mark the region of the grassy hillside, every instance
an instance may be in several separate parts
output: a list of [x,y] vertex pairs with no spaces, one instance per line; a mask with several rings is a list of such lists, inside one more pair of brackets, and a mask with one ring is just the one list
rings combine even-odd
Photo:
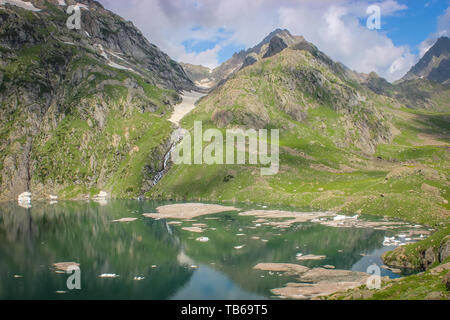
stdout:
[[409,109],[394,99],[376,94],[348,78],[336,65],[311,51],[287,49],[281,53],[242,70],[221,87],[199,102],[198,108],[184,119],[183,127],[192,129],[194,121],[203,120],[203,128],[280,128],[281,169],[278,175],[261,177],[258,166],[242,165],[176,165],[159,184],[147,196],[177,199],[249,202],[335,210],[341,212],[384,215],[434,226],[449,222],[448,147],[450,130],[449,115],[415,111]]

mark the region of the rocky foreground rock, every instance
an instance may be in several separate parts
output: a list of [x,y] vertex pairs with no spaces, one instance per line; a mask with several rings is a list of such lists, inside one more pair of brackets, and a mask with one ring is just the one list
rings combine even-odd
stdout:
[[298,276],[298,282],[287,283],[285,287],[271,290],[272,293],[283,298],[300,300],[315,299],[333,294],[337,292],[342,292],[353,289],[365,284],[370,277],[367,273],[345,270],[341,270],[321,268],[315,268],[311,269],[302,265],[278,263],[262,263],[255,266],[254,269],[259,270],[273,272],[280,272],[287,276]]

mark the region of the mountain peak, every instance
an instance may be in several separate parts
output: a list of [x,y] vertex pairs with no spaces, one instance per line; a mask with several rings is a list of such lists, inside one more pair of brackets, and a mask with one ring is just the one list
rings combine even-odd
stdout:
[[402,80],[411,80],[420,78],[424,78],[444,84],[450,83],[450,38],[446,37],[440,37],[436,42],[419,61],[405,76]]
[[291,36],[292,38],[292,34],[287,29],[283,29],[277,28],[265,37],[263,41],[260,43],[269,43],[272,38],[276,36]]
[[200,71],[204,67],[200,66],[193,66],[188,64],[184,64],[183,67],[197,86],[203,89],[211,89],[238,71],[242,68],[253,64],[262,58],[266,58],[274,55],[291,46],[305,42],[304,38],[300,36],[294,36],[286,29],[277,28],[266,36],[264,39],[255,46],[239,52],[234,53],[232,57],[210,72]]

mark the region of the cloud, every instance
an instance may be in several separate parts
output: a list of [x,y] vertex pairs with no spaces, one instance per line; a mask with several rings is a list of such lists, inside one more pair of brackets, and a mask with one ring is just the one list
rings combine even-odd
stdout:
[[443,15],[438,18],[438,32],[437,32],[439,36],[449,36],[450,38],[450,7],[448,7],[446,11]]
[[[303,36],[333,58],[360,72],[369,72],[374,71],[392,81],[397,79],[407,72],[417,57],[411,54],[408,47],[397,47],[383,32],[368,30],[362,22],[368,17],[366,10],[373,0],[276,0],[127,0],[99,0],[105,7],[134,22],[137,27],[143,31],[147,38],[176,60],[213,67],[219,65],[219,53],[228,45],[239,46],[246,48],[256,45],[269,33],[278,27],[287,28],[294,34]],[[380,0],[377,4],[381,9],[382,17],[395,15],[408,8],[394,0]],[[214,48],[198,52],[189,51],[183,44],[187,41],[191,43],[211,42],[215,44]]]
[[[366,8],[361,3],[357,6],[346,6],[347,2],[342,2],[341,5],[333,5],[324,10],[320,7],[306,12],[299,7],[281,8],[279,12],[281,25],[295,33],[300,33],[308,40],[315,44],[323,51],[333,58],[358,71],[367,73],[374,71],[391,81],[398,79],[405,74],[417,59],[406,46],[395,46],[391,39],[381,32],[370,30],[361,24],[360,19],[366,16]],[[380,6],[382,15],[391,15],[406,8],[393,1],[387,1]]]

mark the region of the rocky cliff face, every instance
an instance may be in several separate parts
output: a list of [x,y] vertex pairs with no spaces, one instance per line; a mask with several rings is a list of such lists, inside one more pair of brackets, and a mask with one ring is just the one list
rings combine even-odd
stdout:
[[13,199],[26,190],[32,190],[34,197],[45,198],[52,194],[72,198],[97,193],[101,189],[106,189],[114,196],[137,196],[148,190],[148,186],[165,153],[164,147],[167,143],[172,127],[166,119],[172,109],[172,105],[181,99],[177,92],[194,88],[182,67],[145,39],[141,33],[129,22],[106,10],[98,2],[89,0],[81,1],[81,30],[68,30],[66,7],[76,2],[46,1],[31,1],[32,7],[20,7],[20,1],[0,5],[0,191],[0,200]]
[[450,242],[449,227],[447,227],[433,235],[425,241],[413,244],[403,247],[396,248],[395,250],[383,254],[382,258],[384,263],[393,267],[412,270],[421,271],[429,269],[441,263],[448,263],[450,255]]

